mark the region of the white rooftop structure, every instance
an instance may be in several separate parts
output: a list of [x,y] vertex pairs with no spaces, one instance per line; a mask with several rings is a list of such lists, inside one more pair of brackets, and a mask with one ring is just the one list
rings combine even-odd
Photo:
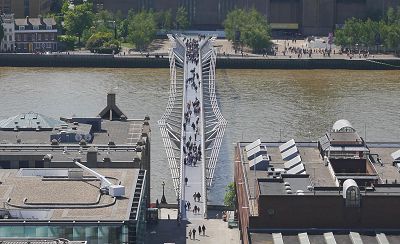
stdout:
[[268,155],[259,155],[258,157],[254,158],[254,159],[249,161],[249,166],[252,171],[255,167],[255,170],[268,170],[269,164],[270,159]]
[[248,160],[251,160],[260,155],[264,155],[268,153],[267,152],[266,146],[260,145],[259,145],[255,147],[254,148],[249,150],[248,152],[247,150],[247,154]]
[[296,166],[290,169],[285,173],[289,174],[300,174],[305,173],[305,168],[303,164],[301,163]]
[[284,163],[285,170],[286,168],[287,170],[290,169],[295,166],[301,163],[302,161],[301,157],[299,156],[301,155],[297,155],[297,156],[290,160]]
[[292,139],[287,142],[279,146],[279,149],[281,153],[285,151],[294,146],[295,146],[295,142],[294,139]]
[[256,147],[257,146],[261,145],[261,141],[262,140],[258,139],[257,140],[251,143],[245,147],[246,152]]
[[337,121],[336,121],[333,126],[332,129],[333,132],[355,132],[355,130],[349,121],[344,119],[342,119]]
[[298,148],[295,146],[292,147],[285,151],[281,153],[282,160],[289,160],[297,156],[298,154]]
[[398,150],[394,152],[391,154],[391,158],[392,157],[394,161],[400,161],[400,150]]

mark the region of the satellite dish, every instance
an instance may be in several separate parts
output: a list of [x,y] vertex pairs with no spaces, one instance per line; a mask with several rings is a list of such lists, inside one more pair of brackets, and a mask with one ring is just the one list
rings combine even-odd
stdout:
[[84,139],[87,141],[85,142],[90,142],[92,138],[91,134],[86,134],[84,137]]
[[80,134],[76,134],[75,136],[75,140],[78,142],[80,142],[82,139],[82,135]]

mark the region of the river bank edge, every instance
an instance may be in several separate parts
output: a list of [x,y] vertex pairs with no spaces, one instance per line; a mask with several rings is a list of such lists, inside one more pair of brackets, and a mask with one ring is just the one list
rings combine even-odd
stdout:
[[[7,67],[85,67],[108,68],[169,68],[169,59],[164,57],[159,57],[127,56],[99,55],[92,55],[77,54],[67,55],[63,54],[59,55],[52,54],[48,55],[22,54],[0,54],[0,66]],[[309,58],[305,59],[283,58],[223,57],[217,57],[217,68],[226,69],[337,69],[360,70],[400,70],[400,59],[396,58],[386,59],[346,59],[332,58],[315,59]]]

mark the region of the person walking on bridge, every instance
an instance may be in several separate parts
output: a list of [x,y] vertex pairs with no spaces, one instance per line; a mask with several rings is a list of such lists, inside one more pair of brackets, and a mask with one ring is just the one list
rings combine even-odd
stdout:
[[185,182],[186,187],[187,186],[188,180],[188,178],[186,176],[184,180]]

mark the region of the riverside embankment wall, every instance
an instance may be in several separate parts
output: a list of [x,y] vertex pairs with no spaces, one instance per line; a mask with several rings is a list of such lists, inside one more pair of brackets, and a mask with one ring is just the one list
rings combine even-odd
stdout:
[[[0,54],[0,66],[19,67],[88,67],[111,68],[169,68],[169,62],[168,58],[161,58],[137,56],[121,56],[115,57],[112,55],[83,55],[79,54],[67,55],[46,55],[24,54]],[[375,59],[371,60],[361,59],[339,59],[335,58],[315,59],[302,59],[262,58],[219,57],[217,60],[217,68],[232,69],[347,69],[370,70],[385,70],[400,69],[400,59]]]

